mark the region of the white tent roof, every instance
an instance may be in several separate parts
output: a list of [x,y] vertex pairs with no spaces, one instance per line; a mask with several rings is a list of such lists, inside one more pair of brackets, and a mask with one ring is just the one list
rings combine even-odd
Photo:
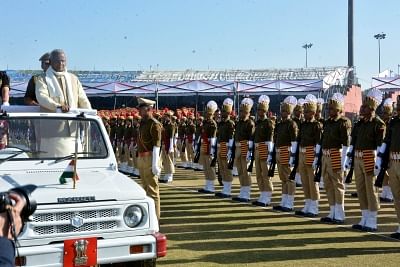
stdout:
[[373,77],[372,80],[372,88],[376,88],[381,90],[384,91],[399,91],[400,89],[400,76],[396,76],[398,77]]

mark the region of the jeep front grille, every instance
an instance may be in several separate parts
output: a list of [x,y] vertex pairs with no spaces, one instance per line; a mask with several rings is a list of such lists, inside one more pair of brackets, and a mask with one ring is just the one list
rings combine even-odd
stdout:
[[[76,210],[47,213],[42,213],[38,212],[34,214],[31,222],[30,222],[34,234],[39,236],[86,232],[101,232],[118,229],[121,221],[121,209],[113,208],[104,209],[92,210]],[[77,228],[71,224],[71,219],[77,216],[83,219],[83,224]]]

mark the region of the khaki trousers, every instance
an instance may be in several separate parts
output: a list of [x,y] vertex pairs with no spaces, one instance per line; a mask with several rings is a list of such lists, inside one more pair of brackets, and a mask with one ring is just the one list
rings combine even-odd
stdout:
[[388,171],[389,173],[389,184],[391,188],[394,199],[394,204],[397,215],[398,222],[400,223],[400,161],[397,161],[391,160],[390,165],[390,167]]
[[187,159],[187,161],[192,162],[193,162],[194,158],[194,156],[193,143],[191,143],[186,140],[185,142],[186,142]]
[[365,169],[363,159],[355,158],[354,161],[354,170],[356,186],[361,210],[377,211],[379,208],[378,194],[376,189],[374,185],[375,179],[376,178],[373,173],[365,173]]
[[299,161],[298,168],[301,178],[303,190],[305,198],[306,199],[310,199],[314,201],[320,199],[319,187],[318,183],[314,182],[314,170],[313,170],[311,165],[307,165],[306,162],[306,154],[301,152],[299,154]]
[[128,162],[130,159],[130,155],[129,146],[128,144],[124,144],[123,147],[123,152],[124,152],[122,156],[121,157],[121,161],[124,162]]
[[221,176],[223,181],[228,182],[232,182],[233,180],[232,170],[229,170],[228,167],[228,163],[226,158],[222,158],[219,150],[218,149],[217,159],[219,168],[219,172]]
[[212,156],[211,156],[207,153],[201,152],[199,161],[202,166],[203,164],[205,179],[208,180],[214,181],[216,178],[216,176],[215,167],[211,167],[210,165],[212,160]]
[[336,172],[333,171],[332,166],[331,158],[327,156],[323,155],[322,160],[322,175],[324,182],[324,187],[327,195],[329,206],[332,206],[336,204],[344,205],[344,197],[345,189],[342,175],[344,174],[340,171]]
[[243,155],[241,154],[240,143],[236,143],[235,158],[236,165],[238,170],[240,185],[243,186],[251,186],[251,175],[248,173],[247,168],[247,163],[246,156],[248,155]]
[[256,176],[258,187],[261,193],[262,192],[272,192],[273,190],[272,178],[268,176],[268,167],[267,160],[265,159],[260,159],[260,154],[258,148],[256,148],[255,151],[255,156],[254,154],[255,159],[254,161],[256,169]]
[[152,156],[150,155],[146,155],[148,156],[143,156],[139,158],[138,163],[138,167],[142,184],[142,186],[144,189],[148,197],[152,198],[154,200],[157,217],[159,220],[160,218],[160,199],[159,190],[158,177],[152,173]]
[[173,163],[173,159],[174,153],[168,153],[163,146],[161,153],[161,159],[163,168],[165,173],[168,174],[174,174],[175,172],[175,168]]
[[291,172],[289,165],[287,164],[284,165],[280,163],[280,159],[279,152],[276,152],[277,164],[278,172],[280,179],[282,183],[282,194],[294,195],[295,193],[296,188],[295,181],[293,180],[289,180],[289,176]]

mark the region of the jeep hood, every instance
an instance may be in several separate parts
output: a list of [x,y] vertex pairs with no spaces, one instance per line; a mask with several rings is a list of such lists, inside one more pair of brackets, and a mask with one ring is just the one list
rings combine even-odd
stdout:
[[59,179],[64,171],[53,171],[49,172],[39,172],[35,173],[31,172],[21,171],[10,174],[0,173],[0,191],[6,191],[12,188],[28,184],[35,184],[37,188],[32,195],[38,204],[47,204],[58,203],[60,199],[81,198],[94,197],[96,201],[117,200],[119,201],[144,199],[146,195],[141,186],[131,179],[115,171],[103,170],[82,170],[78,171],[79,179],[76,184],[76,189],[73,189],[73,180],[68,178],[66,184],[60,184]]

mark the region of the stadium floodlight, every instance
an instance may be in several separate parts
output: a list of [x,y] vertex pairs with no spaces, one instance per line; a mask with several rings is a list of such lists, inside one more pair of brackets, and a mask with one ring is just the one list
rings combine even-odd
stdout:
[[306,69],[308,66],[308,49],[309,49],[314,45],[311,43],[307,44],[307,43],[303,45],[302,48],[304,48],[306,52]]
[[381,58],[380,45],[380,41],[386,38],[386,34],[382,32],[383,33],[376,34],[375,33],[374,38],[378,40],[378,68],[380,74],[381,72]]

